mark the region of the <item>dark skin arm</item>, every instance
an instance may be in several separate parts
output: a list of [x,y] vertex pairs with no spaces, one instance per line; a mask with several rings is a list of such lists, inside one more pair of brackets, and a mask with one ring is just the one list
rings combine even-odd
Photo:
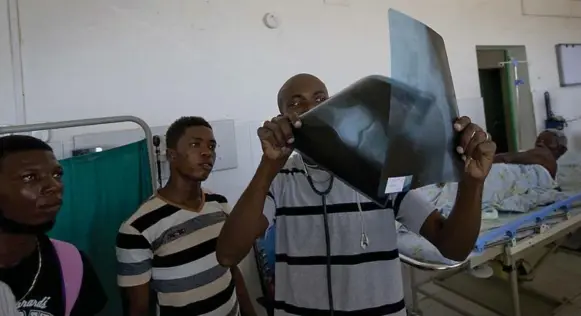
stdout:
[[537,148],[523,152],[509,153],[504,153],[495,155],[494,159],[494,163],[520,164],[526,164],[524,165],[533,164],[538,164],[544,160],[545,156],[540,148]]
[[431,212],[420,230],[420,234],[432,243],[445,257],[457,261],[464,261],[473,249],[480,231],[482,195],[485,181],[493,162],[496,146],[482,129],[471,122],[469,118],[463,117],[454,122],[454,127],[461,135],[457,150],[465,162],[463,178],[459,185],[455,204],[451,213],[446,220],[438,211]]
[[278,172],[283,166],[292,152],[292,144],[294,140],[292,132],[292,124],[296,128],[300,128],[300,122],[295,113],[276,117],[269,121],[264,122],[263,127],[259,128],[258,133],[264,154],[260,164],[254,176],[240,198],[234,206],[222,229],[217,242],[216,252],[218,261],[222,266],[229,267],[237,265],[250,251],[256,239],[263,235],[268,227],[268,222],[263,213],[265,201],[270,187]]
[[479,182],[464,181],[459,184],[456,200],[452,211],[447,219],[442,216],[439,212],[435,211],[430,214],[420,230],[420,234],[433,244],[446,258],[457,261],[463,261],[472,251],[479,234],[481,222],[481,206],[483,183]]
[[242,315],[247,316],[257,316],[255,311],[246,286],[243,276],[238,267],[235,266],[230,269],[235,283],[236,292],[240,308]]
[[149,315],[149,302],[150,290],[149,283],[137,286],[126,288],[122,288],[122,296],[125,316],[145,316]]
[[270,186],[278,171],[284,163],[263,159],[250,183],[234,206],[223,227],[217,242],[216,252],[218,261],[222,266],[231,267],[235,266],[244,259],[252,247],[256,239],[263,235],[268,227],[268,222],[263,213],[264,203]]
[[516,164],[529,165],[540,165],[547,169],[553,178],[555,177],[557,170],[557,166],[556,161],[551,153],[549,149],[542,147],[538,147],[524,152],[512,153],[507,153],[499,154],[495,155],[494,159],[494,163]]

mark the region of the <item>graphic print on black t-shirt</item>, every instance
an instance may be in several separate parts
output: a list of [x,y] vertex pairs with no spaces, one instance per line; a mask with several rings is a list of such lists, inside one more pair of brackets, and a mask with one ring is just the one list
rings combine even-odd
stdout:
[[[25,298],[21,299],[29,289],[38,270],[38,250],[22,261],[17,266],[6,269],[0,269],[0,280],[6,283],[12,290],[16,299],[20,301],[16,304],[21,316],[64,316],[64,299],[62,291],[62,283],[60,265],[55,251],[49,239],[44,236],[39,238],[42,260],[41,272],[33,289]],[[84,273],[82,286],[76,303],[70,316],[87,316],[94,315],[102,309],[106,302],[106,297],[92,267],[83,254]]]

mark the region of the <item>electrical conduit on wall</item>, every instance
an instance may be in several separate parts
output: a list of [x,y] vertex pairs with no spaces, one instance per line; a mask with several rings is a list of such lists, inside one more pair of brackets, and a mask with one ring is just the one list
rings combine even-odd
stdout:
[[[509,130],[510,137],[509,141],[510,143],[509,147],[513,151],[517,152],[519,149],[518,135],[519,133],[517,115],[519,104],[518,98],[516,96],[518,86],[513,84],[515,80],[514,74],[511,73],[511,68],[508,64],[503,67],[505,75],[511,87],[508,91],[509,96],[509,103],[510,105],[508,110],[510,126],[509,125],[510,131]],[[511,58],[505,51],[504,56],[507,61]]]
[[21,46],[22,42],[21,34],[19,9],[18,0],[7,0],[8,23],[10,39],[10,45],[14,92],[15,104],[14,102],[15,110],[15,124],[26,124],[26,112],[24,86],[23,72]]

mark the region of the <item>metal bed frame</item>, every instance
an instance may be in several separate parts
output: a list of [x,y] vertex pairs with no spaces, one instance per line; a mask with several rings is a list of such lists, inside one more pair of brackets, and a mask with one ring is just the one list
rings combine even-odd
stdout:
[[157,176],[153,145],[153,136],[150,128],[146,122],[139,118],[134,116],[113,116],[107,117],[64,121],[41,123],[34,124],[16,125],[0,127],[0,135],[14,133],[23,133],[35,131],[60,129],[78,127],[99,125],[131,122],[140,126],[144,131],[147,144],[148,155],[153,189],[154,193],[157,188],[156,180]]
[[[522,316],[520,301],[517,264],[519,259],[524,258],[524,252],[532,247],[544,247],[553,244],[541,257],[535,265],[537,269],[551,253],[557,250],[561,242],[559,240],[581,227],[581,213],[571,214],[573,204],[581,201],[581,193],[567,199],[554,203],[539,210],[531,212],[509,223],[483,233],[479,237],[472,255],[465,261],[450,265],[423,262],[400,254],[400,258],[404,264],[410,266],[409,272],[412,294],[412,306],[411,315],[422,315],[419,305],[418,293],[441,304],[450,309],[462,315],[471,315],[449,303],[424,291],[419,287],[434,280],[440,281],[453,276],[469,268],[473,268],[496,258],[501,257],[504,266],[508,268],[513,310],[512,316]],[[416,285],[416,273],[414,268],[422,270],[435,271],[437,275]],[[463,298],[480,305],[472,299],[456,291],[445,288]],[[565,304],[570,303],[572,299],[564,299],[557,310]],[[532,293],[538,296],[545,296],[540,293]],[[483,305],[485,309],[491,309]],[[495,313],[499,311],[490,310]],[[554,221],[565,218],[557,222]]]
[[269,278],[274,276],[272,275],[266,259],[267,255],[264,250],[260,245],[259,241],[254,242],[253,250],[261,289],[263,296],[257,298],[257,302],[265,309],[267,316],[274,316],[274,296],[269,289],[271,284]]

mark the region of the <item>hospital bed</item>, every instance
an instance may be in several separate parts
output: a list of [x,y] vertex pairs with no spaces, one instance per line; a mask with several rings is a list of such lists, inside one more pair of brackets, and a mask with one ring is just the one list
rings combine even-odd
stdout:
[[[407,246],[400,246],[400,257],[404,263],[421,270],[444,271],[454,270],[458,272],[464,268],[475,268],[500,256],[510,275],[510,284],[513,303],[513,316],[522,316],[520,302],[518,280],[518,272],[516,268],[517,261],[523,257],[525,251],[533,247],[541,247],[553,243],[578,229],[581,225],[581,208],[574,207],[576,203],[581,202],[581,194],[577,194],[565,200],[559,201],[535,211],[520,216],[510,215],[502,220],[506,222],[496,227],[488,227],[484,226],[476,243],[475,249],[465,262],[453,262],[442,257],[442,260],[425,260],[425,257],[416,255],[418,250],[425,252],[439,252],[423,238],[416,235],[412,237],[417,241],[411,254],[401,250]],[[421,290],[420,286],[424,284],[416,284],[415,270],[410,268],[410,281],[412,285],[412,294],[413,310],[417,315],[421,315],[418,305],[417,292],[437,301],[458,312],[465,315],[462,311],[449,305]],[[410,236],[404,236],[400,233],[400,240],[410,238]]]
[[[534,247],[539,248],[552,244],[553,247],[546,248],[544,253],[537,263],[537,267],[559,246],[564,237],[580,228],[581,224],[581,168],[579,164],[564,164],[559,167],[560,172],[557,178],[565,197],[550,204],[527,212],[513,213],[500,213],[496,219],[482,221],[481,230],[472,253],[465,262],[457,262],[444,258],[435,247],[422,237],[408,231],[403,227],[398,227],[398,246],[402,262],[416,269],[408,269],[412,291],[412,315],[422,315],[419,305],[418,293],[436,301],[462,315],[471,315],[441,299],[421,289],[422,285],[434,280],[443,281],[463,271],[476,268],[490,261],[497,259],[502,260],[503,270],[507,272],[512,301],[512,315],[517,316],[523,315],[520,301],[517,262],[525,256],[526,252]],[[417,283],[417,269],[437,272],[434,276],[423,282]],[[477,303],[458,291],[446,288],[460,296]]]
[[[416,279],[417,269],[431,271],[436,271],[436,278],[444,279],[460,272],[475,268],[499,257],[509,274],[509,278],[514,316],[522,316],[519,293],[517,261],[523,258],[526,251],[534,247],[544,247],[561,239],[581,227],[581,168],[579,164],[561,165],[558,180],[563,195],[555,195],[563,198],[541,207],[529,211],[516,213],[500,212],[496,218],[483,220],[480,234],[476,242],[474,250],[465,262],[457,262],[444,258],[433,245],[423,238],[398,225],[398,246],[402,262],[416,269],[409,269],[412,292],[412,303],[410,315],[422,315],[418,302],[418,293],[430,298],[463,315],[470,315],[449,303],[422,290],[421,286],[435,278],[417,284]],[[263,239],[257,240],[254,251],[264,296],[259,302],[266,307],[268,314],[272,315],[271,303],[274,299],[274,229],[272,226]],[[556,247],[552,247],[542,258],[546,258]]]

